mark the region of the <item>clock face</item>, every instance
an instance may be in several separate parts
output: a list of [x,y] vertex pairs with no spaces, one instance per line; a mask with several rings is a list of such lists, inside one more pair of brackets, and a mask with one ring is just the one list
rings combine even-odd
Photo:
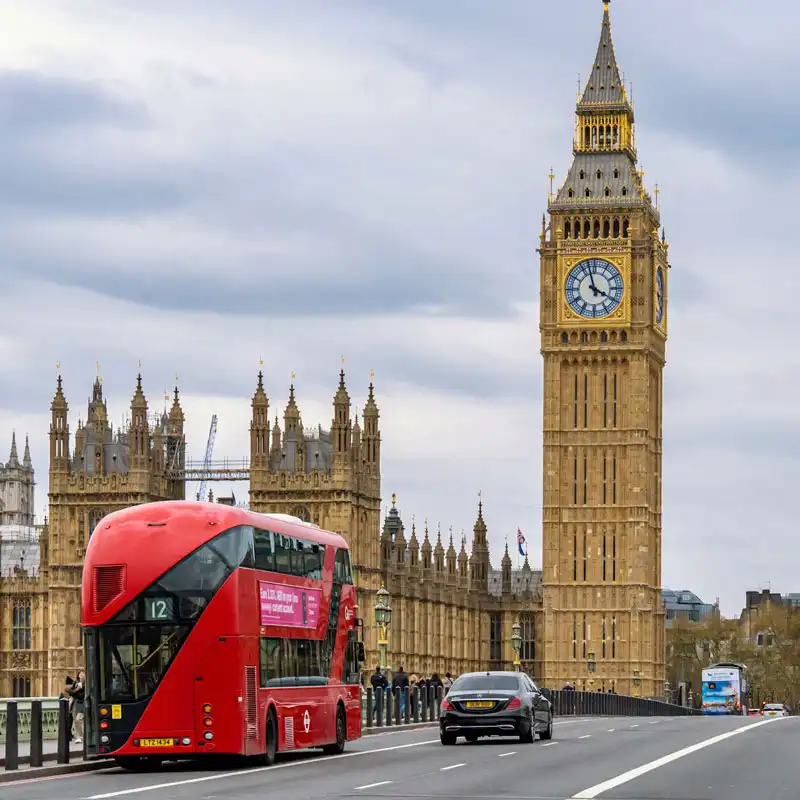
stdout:
[[664,314],[664,283],[663,268],[659,266],[656,272],[656,321],[659,325],[662,323]]
[[617,267],[603,259],[595,258],[581,261],[572,268],[566,279],[565,285],[566,299],[571,309],[580,316],[589,319],[601,319],[613,313],[621,304],[624,290],[623,279]]

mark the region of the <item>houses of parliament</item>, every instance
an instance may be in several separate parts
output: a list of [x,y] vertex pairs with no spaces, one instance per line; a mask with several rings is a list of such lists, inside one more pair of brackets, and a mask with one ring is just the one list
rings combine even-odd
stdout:
[[[424,674],[508,667],[512,665],[511,625],[521,623],[521,667],[548,687],[613,689],[620,693],[662,696],[665,676],[665,621],[661,598],[661,545],[662,377],[667,330],[668,246],[660,229],[659,209],[644,188],[637,164],[634,113],[614,53],[608,7],[605,3],[599,42],[588,79],[577,103],[571,167],[561,187],[551,193],[539,240],[541,353],[543,357],[543,547],[541,571],[526,563],[514,570],[507,547],[496,567],[487,545],[492,510],[477,498],[471,542],[401,518],[395,501],[382,521],[380,415],[373,383],[367,388],[361,418],[353,414],[344,371],[333,391],[330,429],[306,429],[292,385],[280,423],[261,372],[255,382],[250,426],[249,505],[253,511],[289,513],[343,534],[351,546],[369,665],[376,662],[377,646],[373,607],[381,584],[390,592],[393,616],[389,639],[389,664]],[[124,430],[112,427],[101,381],[96,381],[85,414],[71,430],[68,386],[59,376],[51,406],[48,517],[37,538],[38,565],[8,557],[0,581],[0,695],[53,695],[81,663],[80,588],[84,552],[96,524],[106,514],[135,503],[184,498],[187,475],[183,412],[177,387],[170,408],[154,418],[139,375],[131,384],[130,422]],[[0,468],[0,510],[10,523],[20,514],[32,525],[33,469],[29,457],[19,461],[14,443],[8,463]]]

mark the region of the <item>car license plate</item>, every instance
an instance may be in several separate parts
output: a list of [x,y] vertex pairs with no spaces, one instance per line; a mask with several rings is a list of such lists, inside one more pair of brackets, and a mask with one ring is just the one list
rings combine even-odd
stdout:
[[470,709],[475,708],[475,709],[482,708],[492,708],[494,704],[492,701],[466,701],[466,707]]
[[174,741],[172,738],[166,739],[160,738],[155,739],[140,739],[140,747],[171,747]]

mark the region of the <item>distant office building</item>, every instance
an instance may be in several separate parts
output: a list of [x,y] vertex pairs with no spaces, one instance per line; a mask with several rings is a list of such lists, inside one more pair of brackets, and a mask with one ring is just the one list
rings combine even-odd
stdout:
[[693,592],[686,590],[680,590],[662,589],[662,599],[666,612],[666,627],[671,627],[676,619],[682,618],[694,622],[698,622],[711,614],[719,611],[719,600],[714,604],[705,603]]

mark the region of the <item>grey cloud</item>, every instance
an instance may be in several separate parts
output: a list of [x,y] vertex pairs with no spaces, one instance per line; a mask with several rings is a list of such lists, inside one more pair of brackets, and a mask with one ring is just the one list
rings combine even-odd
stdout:
[[142,128],[150,123],[145,107],[131,99],[118,97],[98,84],[52,76],[30,71],[0,71],[0,117],[5,132],[19,138],[54,134],[67,128],[106,125],[122,128]]
[[[0,205],[7,207],[6,220],[24,211],[42,214],[62,213],[71,216],[90,214],[101,217],[122,214],[159,213],[176,207],[184,201],[190,188],[184,175],[173,165],[170,174],[159,164],[137,152],[136,135],[148,131],[152,123],[144,105],[119,91],[115,92],[99,83],[60,78],[33,72],[6,72],[0,72],[0,147],[3,179],[0,183]],[[96,134],[105,128],[120,130],[132,139],[126,160],[106,157],[103,147],[98,145]]]

